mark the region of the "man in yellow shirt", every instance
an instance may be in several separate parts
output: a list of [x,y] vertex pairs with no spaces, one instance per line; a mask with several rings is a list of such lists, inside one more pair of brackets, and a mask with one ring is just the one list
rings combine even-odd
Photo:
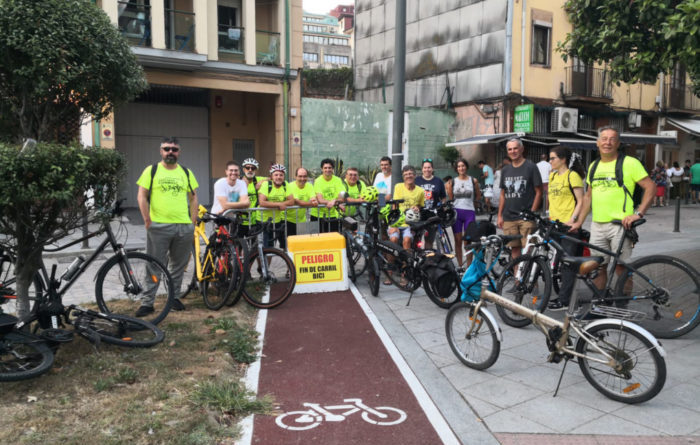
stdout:
[[[405,201],[398,205],[402,213],[405,213],[407,209],[412,209],[418,213],[424,205],[424,190],[415,184],[416,171],[413,166],[408,165],[403,167],[402,171],[403,183],[396,184],[394,188],[393,199]],[[402,238],[402,244],[404,249],[410,249],[413,239],[413,235],[407,223],[397,228],[389,226],[388,233],[391,242],[398,242],[399,238]]]
[[318,204],[327,207],[322,209],[314,208],[311,211],[312,221],[317,221],[321,220],[319,232],[338,232],[340,226],[338,218],[339,214],[335,207],[337,203],[342,202],[341,193],[346,190],[341,179],[333,174],[335,165],[334,160],[326,158],[321,161],[322,176],[316,178],[314,182],[314,189],[317,198]]
[[258,195],[260,207],[270,208],[275,210],[267,210],[263,211],[262,219],[265,221],[272,219],[272,224],[265,231],[263,235],[263,241],[265,246],[272,247],[275,238],[277,238],[282,249],[286,249],[286,239],[284,231],[284,225],[280,224],[286,216],[285,213],[286,207],[294,204],[294,198],[291,192],[287,190],[287,184],[285,180],[286,167],[280,164],[273,164],[270,169],[271,179],[261,184]]
[[[635,157],[625,156],[622,163],[623,182],[627,191],[617,184],[615,169],[619,154],[620,140],[619,131],[614,127],[606,126],[599,129],[597,143],[600,155],[600,160],[591,179],[592,162],[586,178],[588,189],[584,197],[578,220],[572,226],[572,231],[579,230],[592,207],[591,244],[612,251],[616,250],[624,233],[622,226],[610,222],[614,220],[621,220],[624,228],[630,228],[632,223],[642,217],[650,206],[656,192],[656,187],[641,163]],[[606,257],[605,261],[599,269],[599,274],[594,281],[599,290],[607,285],[607,262],[610,258]],[[644,195],[638,209],[634,210],[632,202],[632,195],[636,184],[644,189]],[[630,240],[625,239],[620,259],[626,261],[631,257],[632,247]],[[617,265],[615,273],[619,275],[624,272],[624,267]]]
[[[185,310],[184,305],[179,299],[184,269],[189,260],[198,209],[198,202],[195,190],[199,187],[194,174],[185,167],[178,165],[180,146],[177,138],[163,138],[160,148],[161,162],[145,168],[137,182],[138,188],[137,200],[147,233],[147,253],[168,266],[176,296],[172,309],[177,310]],[[147,317],[154,312],[155,295],[157,287],[147,290],[135,315],[139,317]]]
[[300,209],[292,209],[287,211],[287,231],[289,236],[297,234],[297,224],[307,222],[307,208],[313,208],[317,207],[318,203],[314,189],[312,184],[308,182],[308,172],[304,167],[299,167],[296,172],[296,180],[288,185],[288,190],[293,196],[295,201],[293,205],[301,207]]

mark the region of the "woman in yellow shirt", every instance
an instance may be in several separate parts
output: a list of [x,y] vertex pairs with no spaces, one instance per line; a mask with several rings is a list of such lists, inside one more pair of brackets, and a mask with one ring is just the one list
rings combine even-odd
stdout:
[[[559,221],[570,226],[576,222],[582,206],[583,198],[583,176],[585,175],[583,167],[576,157],[572,161],[572,153],[570,149],[563,147],[556,147],[550,151],[549,160],[552,168],[549,179],[549,216],[551,220]],[[576,280],[576,271],[562,265],[560,291],[558,297],[550,301],[548,309],[556,311],[567,309]],[[581,246],[572,241],[561,240],[560,245],[572,256],[580,255]],[[572,237],[577,237],[578,233],[570,233]]]

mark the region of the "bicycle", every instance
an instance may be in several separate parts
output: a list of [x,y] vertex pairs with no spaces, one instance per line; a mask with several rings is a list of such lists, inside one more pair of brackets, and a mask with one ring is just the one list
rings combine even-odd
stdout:
[[[560,223],[547,220],[526,211],[523,216],[536,220],[544,237],[534,246],[547,245],[556,250],[558,257],[566,253],[556,239],[565,239],[587,247],[591,250],[612,256],[611,269],[615,270],[616,265],[623,266],[625,270],[613,287],[614,273],[610,273],[604,289],[599,290],[592,281],[598,271],[593,271],[591,275],[580,277],[591,291],[593,296],[582,302],[581,315],[598,316],[612,313],[615,317],[635,320],[644,328],[659,338],[673,338],[681,336],[693,330],[700,322],[700,277],[695,269],[687,263],[675,258],[661,255],[653,255],[639,258],[629,263],[619,259],[625,236],[634,240],[638,239],[635,229],[647,220],[641,219],[634,222],[631,229],[626,229],[615,253],[567,235],[568,227]],[[543,275],[549,274],[549,264],[539,249],[537,255],[518,259],[513,263],[525,263],[525,271],[533,264],[544,271]],[[550,297],[549,293],[543,292],[540,305],[545,306]],[[620,220],[612,223],[621,224]],[[532,275],[527,272],[524,276]]]
[[[62,278],[56,279],[57,266],[53,265],[51,272],[46,281],[47,287],[40,291],[29,314],[21,320],[14,316],[2,312],[1,305],[7,301],[16,297],[5,288],[0,293],[0,381],[16,381],[36,377],[48,371],[53,363],[55,351],[60,344],[72,341],[76,332],[96,345],[101,342],[128,347],[148,347],[161,343],[165,334],[153,324],[138,318],[118,314],[98,312],[75,305],[63,306],[62,299],[66,287],[61,288]],[[73,325],[73,332],[63,329],[68,325]]]
[[[471,368],[481,370],[489,368],[498,358],[503,337],[501,329],[496,320],[486,307],[487,301],[529,320],[544,334],[549,352],[548,362],[556,363],[565,362],[554,395],[557,396],[566,365],[571,360],[576,360],[586,380],[597,390],[608,398],[625,403],[639,403],[649,400],[658,394],[664,386],[666,378],[665,352],[656,338],[643,328],[629,321],[609,318],[597,320],[586,325],[574,317],[574,309],[578,298],[575,294],[563,321],[556,320],[501,296],[487,289],[485,282],[478,299],[463,293],[462,301],[454,305],[448,312],[445,323],[447,340],[453,352],[462,363]],[[564,257],[563,261],[576,269],[579,275],[585,276],[597,269],[603,257]]]
[[[302,404],[310,409],[303,411],[291,411],[280,415],[276,417],[275,422],[279,427],[293,431],[309,430],[318,426],[324,421],[329,422],[340,422],[345,420],[349,416],[357,412],[361,412],[361,417],[365,422],[376,425],[384,426],[395,425],[403,422],[407,417],[406,413],[399,409],[391,407],[378,407],[374,408],[367,406],[360,398],[344,399],[345,405],[325,406],[315,403],[304,403]],[[343,411],[339,414],[335,414],[330,411]]]

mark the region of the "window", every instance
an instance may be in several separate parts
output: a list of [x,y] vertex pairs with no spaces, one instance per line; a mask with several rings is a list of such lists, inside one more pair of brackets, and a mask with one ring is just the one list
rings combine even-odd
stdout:
[[313,32],[323,32],[325,31],[325,27],[320,26],[308,25],[303,25],[303,29],[304,31]]
[[539,24],[534,24],[532,32],[532,48],[531,63],[539,65],[550,66],[551,26],[543,26]]
[[149,0],[121,0],[117,2],[118,14],[118,26],[123,36],[127,38],[130,44],[138,46],[151,46],[150,17],[151,13]]
[[318,54],[316,53],[305,53],[307,52],[303,53],[303,59],[304,61],[313,62],[318,62]]
[[324,63],[341,64],[347,65],[349,64],[349,60],[347,56],[343,56],[326,54],[324,56]]

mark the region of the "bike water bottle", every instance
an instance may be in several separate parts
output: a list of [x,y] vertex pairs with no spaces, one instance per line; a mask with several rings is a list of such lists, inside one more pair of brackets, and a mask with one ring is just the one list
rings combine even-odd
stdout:
[[86,260],[85,255],[80,255],[76,258],[75,258],[61,277],[61,280],[67,280],[65,281],[71,280],[80,267]]

